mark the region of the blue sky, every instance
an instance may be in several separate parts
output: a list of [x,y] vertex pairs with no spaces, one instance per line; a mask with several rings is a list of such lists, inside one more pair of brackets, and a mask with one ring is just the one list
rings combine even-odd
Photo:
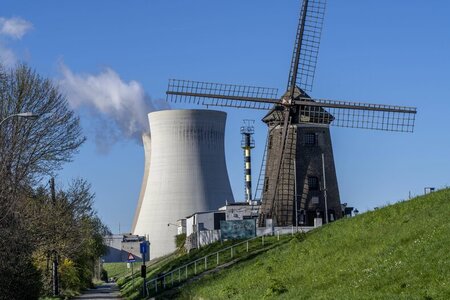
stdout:
[[[168,79],[172,78],[275,87],[282,91],[286,84],[300,2],[296,0],[276,1],[272,0],[186,1],[179,0],[111,1],[50,1],[0,0],[0,22],[14,18],[26,21],[29,26],[20,38],[0,32],[0,59],[10,53],[9,62],[25,61],[42,74],[59,81],[80,116],[88,140],[72,163],[66,165],[57,179],[60,184],[66,184],[72,177],[84,177],[90,181],[96,194],[96,208],[104,221],[116,232],[120,222],[122,232],[130,229],[143,174],[143,150],[136,138],[146,117],[140,102],[133,102],[136,97],[143,101],[151,97],[157,107],[164,98]],[[450,111],[450,2],[442,0],[424,2],[416,0],[343,1],[329,0],[326,15],[314,87],[311,95],[315,97],[418,107],[415,133],[405,134],[333,127],[332,132],[335,160],[342,202],[346,202],[362,211],[407,198],[410,191],[414,195],[421,194],[425,186],[443,187],[450,184],[450,126],[447,121]],[[239,130],[243,119],[256,119],[256,146],[253,158],[253,179],[257,178],[267,129],[259,121],[265,112],[248,110],[226,109],[228,116],[226,139],[227,164],[235,199],[243,199],[244,187],[243,159]],[[102,91],[92,82],[112,91],[101,95]],[[124,119],[129,108],[132,120]],[[98,145],[103,136],[108,142]]]

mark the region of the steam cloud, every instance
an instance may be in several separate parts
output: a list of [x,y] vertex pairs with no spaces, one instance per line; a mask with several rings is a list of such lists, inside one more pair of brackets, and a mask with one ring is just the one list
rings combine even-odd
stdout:
[[148,113],[159,109],[168,108],[167,104],[162,101],[152,101],[139,82],[133,80],[128,82],[123,81],[116,72],[110,68],[106,68],[97,74],[76,74],[61,62],[60,69],[62,76],[60,81],[60,85],[65,92],[72,108],[77,109],[86,109],[93,118],[91,120],[94,126],[97,149],[101,152],[107,152],[114,143],[123,138],[134,139],[140,143],[142,132],[149,132],[147,117]]

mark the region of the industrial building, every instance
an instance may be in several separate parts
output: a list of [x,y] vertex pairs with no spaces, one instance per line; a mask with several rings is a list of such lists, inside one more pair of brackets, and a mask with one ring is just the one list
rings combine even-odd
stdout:
[[[116,262],[127,262],[130,253],[135,257],[136,261],[142,261],[142,255],[140,252],[140,243],[146,240],[144,236],[140,236],[129,234],[116,234],[110,235],[104,237],[105,245],[106,243],[107,250],[106,254],[102,257],[102,261],[107,263]],[[146,260],[148,260],[148,256],[146,256]]]
[[185,217],[196,212],[216,210],[226,203],[233,203],[234,199],[229,181],[225,159],[224,144],[226,113],[212,110],[166,110],[149,113],[150,135],[143,135],[145,158],[145,167],[141,191],[133,224],[133,234],[148,236],[151,244],[150,259],[162,256],[175,250],[175,244],[174,240],[177,233],[177,226],[170,226]]

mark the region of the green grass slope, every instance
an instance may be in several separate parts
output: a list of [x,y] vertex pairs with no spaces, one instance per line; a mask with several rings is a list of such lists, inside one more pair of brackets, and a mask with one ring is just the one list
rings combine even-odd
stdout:
[[[131,269],[127,269],[127,263],[125,262],[119,262],[117,263],[103,263],[103,267],[107,272],[108,278],[113,278],[117,279],[117,278],[125,276],[129,273],[131,273]],[[139,265],[135,262],[134,265],[135,272],[139,272]]]
[[219,273],[207,276],[189,285],[182,287],[177,296],[184,299],[268,299],[272,298],[291,299],[450,299],[450,190],[446,189],[424,196],[369,212],[350,219],[344,219],[323,227],[308,234],[305,240],[294,239],[255,258],[241,263]]
[[[160,273],[166,273],[195,260],[216,252],[239,242],[240,241],[227,241],[222,243],[218,242],[201,248],[192,250],[189,254],[182,251],[177,251],[166,256],[155,259],[147,263],[147,279],[150,280]],[[265,250],[281,244],[290,239],[282,237],[279,241],[276,236],[264,238],[264,246],[261,246],[261,242],[258,238],[249,243],[249,252],[245,251],[246,246],[245,244],[235,248],[233,252],[233,259],[228,251],[220,254],[220,261],[223,263],[233,260],[244,260],[256,254],[253,251]],[[133,279],[129,272],[123,272],[117,276],[120,278],[117,281],[123,297],[128,300],[134,300],[142,298],[140,294],[143,280],[140,276],[140,269],[136,270]],[[209,257],[208,269],[213,269],[216,265],[216,256]],[[107,267],[108,272],[113,272],[121,268],[110,263]],[[199,273],[205,272],[203,261],[199,264],[197,269]],[[189,277],[193,276],[194,270],[192,265],[189,269]],[[175,284],[177,279],[175,275]],[[166,279],[170,281],[170,277]]]

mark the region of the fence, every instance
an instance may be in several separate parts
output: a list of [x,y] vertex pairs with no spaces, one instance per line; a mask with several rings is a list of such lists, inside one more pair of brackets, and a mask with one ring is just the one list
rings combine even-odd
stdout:
[[263,235],[252,238],[227,247],[213,253],[209,254],[190,262],[164,274],[150,280],[146,282],[147,295],[150,295],[150,292],[158,293],[158,291],[164,290],[167,286],[171,287],[208,270],[213,269],[220,265],[231,261],[236,257],[243,253],[247,253],[252,250],[256,250],[263,247],[280,241],[280,236],[288,234],[294,235],[295,231],[290,229],[291,230],[278,230],[274,232],[274,236]]

